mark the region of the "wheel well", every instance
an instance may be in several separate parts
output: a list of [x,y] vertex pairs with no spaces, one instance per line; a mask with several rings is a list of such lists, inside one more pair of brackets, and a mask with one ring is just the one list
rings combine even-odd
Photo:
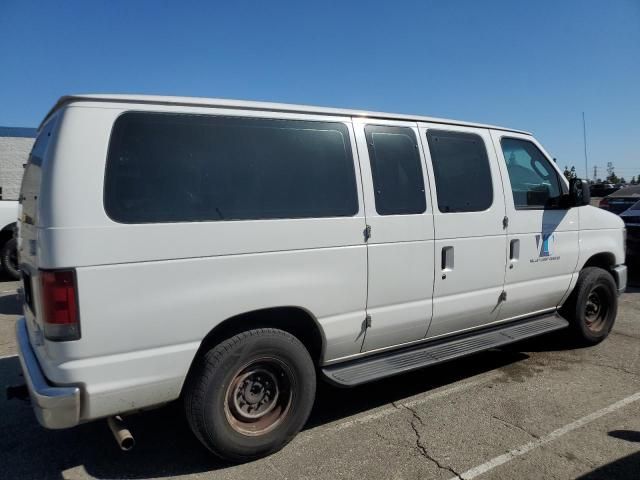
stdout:
[[1,230],[0,233],[0,248],[13,237],[13,232],[10,230]]
[[615,256],[611,253],[606,252],[602,252],[594,255],[588,259],[582,268],[591,267],[599,267],[604,269],[610,271],[613,266],[615,266]]
[[1,232],[10,232],[12,235],[17,226],[17,222],[14,222],[4,226],[1,230]]
[[319,326],[313,316],[307,311],[298,307],[275,307],[248,312],[231,317],[222,322],[209,332],[202,342],[196,356],[222,341],[240,332],[256,328],[277,328],[289,332],[301,341],[309,352],[311,357],[315,363],[319,362],[323,346],[323,336]]
[[4,226],[0,231],[0,247],[1,247],[12,238],[13,238],[17,224],[14,222]]

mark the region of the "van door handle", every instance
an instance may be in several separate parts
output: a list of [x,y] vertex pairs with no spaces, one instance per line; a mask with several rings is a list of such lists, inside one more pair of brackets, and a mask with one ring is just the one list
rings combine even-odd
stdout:
[[[449,271],[453,270],[454,266],[454,246],[447,246],[442,248],[441,255],[441,267],[443,272]],[[443,278],[447,278],[446,277],[443,273]]]
[[511,239],[509,246],[509,255],[510,263],[509,268],[513,268],[514,264],[519,261],[520,245],[520,239]]

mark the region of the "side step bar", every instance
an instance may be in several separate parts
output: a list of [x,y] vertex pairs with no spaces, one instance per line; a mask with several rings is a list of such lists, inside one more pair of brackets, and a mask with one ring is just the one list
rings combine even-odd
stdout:
[[567,327],[569,323],[557,313],[552,313],[477,331],[421,344],[329,366],[323,368],[322,372],[330,382],[340,386],[354,386],[375,380],[440,363],[489,349],[502,346],[528,338]]

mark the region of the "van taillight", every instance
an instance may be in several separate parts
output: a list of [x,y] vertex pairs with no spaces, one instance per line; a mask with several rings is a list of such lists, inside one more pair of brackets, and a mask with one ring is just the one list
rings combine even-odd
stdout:
[[41,295],[43,310],[44,335],[47,339],[57,341],[76,340],[80,338],[80,328],[77,303],[76,277],[74,270],[59,270],[55,271],[40,271],[41,287]]
[[609,199],[605,197],[606,198],[601,199],[599,203],[599,207],[604,209],[608,209],[609,207]]

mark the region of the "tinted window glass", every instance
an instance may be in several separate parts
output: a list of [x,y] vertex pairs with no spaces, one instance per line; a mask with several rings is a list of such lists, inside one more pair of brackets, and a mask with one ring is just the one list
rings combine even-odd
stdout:
[[420,157],[414,132],[410,128],[382,126],[365,126],[365,133],[367,140],[375,194],[376,211],[381,215],[406,214],[416,214],[423,213],[426,209],[425,191]]
[[539,149],[531,142],[524,140],[512,138],[502,138],[501,144],[510,180],[515,208],[541,208],[558,206],[562,192],[556,171]]
[[434,130],[428,130],[427,136],[434,172],[439,210],[446,213],[451,212],[461,212],[482,211],[487,209],[491,206],[493,199],[492,181],[490,168],[485,146],[481,137],[475,134]]
[[21,183],[20,194],[18,198],[22,206],[23,219],[26,223],[37,224],[38,210],[38,198],[40,190],[42,173],[41,168],[49,146],[54,136],[54,130],[57,124],[60,115],[55,115],[53,118],[49,119],[39,132],[31,151],[27,161]]
[[52,133],[56,123],[56,119],[52,119],[45,125],[39,134],[38,134],[31,151],[28,159],[28,163],[33,165],[42,166],[43,159],[49,143],[51,139]]
[[114,220],[126,223],[201,221],[350,216],[358,212],[357,189],[348,131],[345,125],[336,123],[130,112],[121,116],[114,125],[108,156],[105,183],[105,209]]

